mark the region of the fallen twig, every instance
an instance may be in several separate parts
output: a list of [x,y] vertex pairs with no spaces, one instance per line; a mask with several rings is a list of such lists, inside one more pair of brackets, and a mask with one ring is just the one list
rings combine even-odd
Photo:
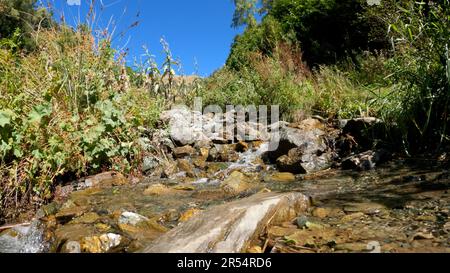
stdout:
[[9,229],[16,227],[24,226],[28,226],[32,224],[28,222],[25,223],[15,224],[2,226],[0,227],[0,231],[6,230]]

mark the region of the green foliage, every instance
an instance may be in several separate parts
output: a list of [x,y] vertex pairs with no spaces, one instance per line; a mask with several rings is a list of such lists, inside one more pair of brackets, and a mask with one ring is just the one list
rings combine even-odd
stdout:
[[2,208],[13,206],[19,207],[29,203],[39,204],[51,198],[55,182],[65,176],[78,177],[109,169],[127,172],[138,169],[141,153],[137,140],[141,134],[138,128],[152,127],[159,116],[160,102],[143,89],[131,86],[127,81],[125,70],[120,62],[115,59],[115,53],[110,46],[108,40],[100,41],[96,48],[92,36],[80,30],[75,32],[63,26],[60,30],[42,31],[35,37],[37,50],[25,56],[9,45],[14,45],[13,38],[3,43],[0,49],[0,136],[0,200]]
[[[365,0],[279,0],[277,1],[265,1],[259,5],[266,14],[260,24],[253,23],[242,36],[235,40],[231,54],[227,63],[236,66],[236,61],[245,58],[246,52],[258,51],[264,53],[270,54],[277,41],[281,40],[299,43],[304,53],[304,59],[309,65],[314,66],[322,64],[334,64],[350,55],[354,59],[361,51],[368,50],[386,49],[389,45],[386,35],[387,24],[377,15],[373,13]],[[235,17],[249,19],[233,20],[243,24],[249,24],[245,21],[254,21],[252,20],[257,1],[243,1],[236,2],[236,12]]]
[[35,47],[35,44],[32,38],[32,32],[39,28],[49,28],[53,23],[51,16],[47,10],[43,8],[36,9],[37,1],[35,0],[0,0],[0,39],[11,38],[18,30],[21,34],[20,37],[21,47],[29,51]]
[[231,52],[226,62],[227,66],[233,69],[238,70],[242,68],[251,65],[251,58],[253,53],[261,53],[267,56],[272,56],[274,50],[277,45],[282,42],[290,42],[283,34],[280,23],[270,16],[266,16],[258,27],[248,28],[246,30],[243,34],[236,37],[231,49]]
[[[284,113],[300,110],[307,112],[317,112],[326,116],[348,117],[370,115],[378,116],[402,129],[404,148],[418,147],[422,149],[439,148],[448,140],[450,84],[449,38],[450,34],[450,5],[448,0],[439,1],[385,0],[379,5],[369,6],[366,0],[279,0],[263,2],[259,1],[236,1],[236,8],[237,22],[248,26],[244,33],[235,39],[226,67],[211,78],[213,92],[207,96],[221,102],[239,97],[237,89],[246,90],[245,101],[252,100],[262,104],[264,96],[268,94],[271,99],[264,102],[290,101],[291,105],[281,103]],[[305,60],[314,70],[313,74],[303,73],[304,77],[292,76],[298,74],[289,69],[280,74],[275,67],[270,67],[271,74],[257,68],[268,61],[254,63],[254,55],[260,55],[275,62],[279,67],[284,67],[291,61],[300,59],[296,55],[280,59],[276,50],[281,43],[294,47],[300,47],[303,53],[301,60]],[[260,24],[249,25],[248,21],[258,12],[265,15]],[[309,92],[310,96],[304,95],[301,82],[313,85],[313,91]],[[303,67],[297,60],[296,67]]]
[[[395,47],[395,55],[388,63],[392,72],[392,80],[402,86],[397,95],[402,102],[398,112],[393,113],[403,129],[406,147],[439,148],[444,140],[449,140],[448,135],[449,113],[450,84],[448,71],[450,62],[448,51],[450,32],[450,4],[448,0],[441,1],[403,1],[393,4],[395,8],[385,13],[386,20],[390,21],[389,32]],[[427,146],[423,143],[428,143],[432,146]]]

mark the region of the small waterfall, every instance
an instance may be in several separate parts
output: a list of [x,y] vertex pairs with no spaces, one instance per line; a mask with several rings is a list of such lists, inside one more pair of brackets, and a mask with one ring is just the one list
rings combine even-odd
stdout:
[[233,170],[238,169],[243,169],[250,172],[258,171],[258,169],[260,166],[259,164],[255,164],[254,161],[256,160],[269,150],[269,143],[264,143],[255,151],[250,149],[247,151],[243,153],[239,153],[239,160],[230,164],[227,169],[220,171],[215,174],[216,176],[224,172],[228,174],[232,172]]
[[0,253],[40,253],[46,251],[47,245],[44,241],[44,232],[40,222],[35,220],[28,226],[22,226],[14,227],[4,232],[0,237]]

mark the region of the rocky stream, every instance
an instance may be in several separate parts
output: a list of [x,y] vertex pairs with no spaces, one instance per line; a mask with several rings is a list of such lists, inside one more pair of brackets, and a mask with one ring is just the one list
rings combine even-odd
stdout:
[[[0,252],[63,252],[67,253],[144,252],[196,252],[303,253],[340,252],[450,252],[450,175],[445,155],[441,160],[402,158],[372,141],[382,132],[382,122],[373,118],[331,121],[317,117],[294,123],[279,122],[268,126],[239,121],[231,131],[215,130],[225,123],[235,123],[235,114],[231,112],[218,116],[196,113],[180,107],[163,113],[161,117],[161,129],[144,132],[140,142],[146,152],[142,166],[145,178],[128,177],[116,172],[107,172],[58,186],[53,202],[41,208],[29,223],[5,226],[0,229]],[[201,121],[201,127],[196,126],[196,119]],[[272,148],[274,137],[278,145]]]

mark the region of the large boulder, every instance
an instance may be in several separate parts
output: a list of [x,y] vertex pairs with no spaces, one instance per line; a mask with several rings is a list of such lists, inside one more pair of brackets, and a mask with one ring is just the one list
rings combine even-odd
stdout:
[[318,125],[314,122],[307,120],[302,123],[295,126],[295,128],[283,125],[280,127],[278,132],[272,128],[272,137],[269,146],[268,158],[272,162],[276,163],[281,172],[290,172],[295,174],[308,173],[321,170],[329,167],[331,163],[332,157],[326,139],[326,132]]
[[337,146],[339,153],[342,157],[349,155],[354,152],[362,152],[374,148],[375,140],[385,139],[386,125],[379,119],[371,117],[366,117],[364,118],[358,118],[347,120],[339,120],[339,126],[342,130],[341,137],[337,142]]
[[198,112],[191,112],[188,108],[184,107],[180,107],[166,111],[161,114],[160,119],[169,126],[169,133],[171,138],[176,144],[180,146],[191,145],[198,141],[208,141],[207,136],[203,132],[202,123],[203,119],[203,115]]
[[159,238],[148,246],[142,249],[141,252],[148,253],[238,253],[246,251],[268,226],[277,224],[294,219],[298,214],[303,212],[309,207],[309,198],[303,194],[295,192],[279,194],[275,193],[260,193],[247,198],[211,208],[205,211],[201,212],[195,217],[181,224]]

